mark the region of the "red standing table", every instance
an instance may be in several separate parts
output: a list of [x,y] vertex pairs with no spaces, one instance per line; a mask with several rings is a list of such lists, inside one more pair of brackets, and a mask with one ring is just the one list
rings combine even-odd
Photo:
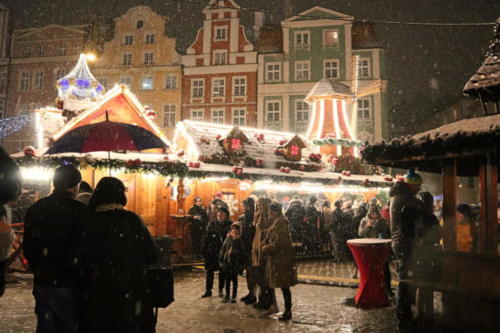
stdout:
[[384,266],[388,258],[390,250],[390,245],[391,241],[388,239],[366,238],[356,239],[348,240],[347,243],[356,261],[360,274],[360,284],[355,299],[356,306],[365,309],[382,307],[390,305],[384,281]]

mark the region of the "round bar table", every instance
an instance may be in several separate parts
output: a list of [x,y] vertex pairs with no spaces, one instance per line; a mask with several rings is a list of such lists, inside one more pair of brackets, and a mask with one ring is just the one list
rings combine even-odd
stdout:
[[360,284],[355,299],[356,306],[366,309],[382,307],[390,305],[384,281],[384,266],[389,256],[391,240],[387,239],[369,238],[363,238],[361,239],[352,239],[347,241],[348,246],[353,254],[357,264],[360,274]]

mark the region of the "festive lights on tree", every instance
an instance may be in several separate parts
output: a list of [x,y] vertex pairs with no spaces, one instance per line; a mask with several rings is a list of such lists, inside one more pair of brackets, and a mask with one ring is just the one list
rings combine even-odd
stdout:
[[25,115],[21,115],[5,118],[0,119],[0,138],[6,137],[22,129],[30,124],[33,120],[33,115],[29,114],[28,115],[24,114]]

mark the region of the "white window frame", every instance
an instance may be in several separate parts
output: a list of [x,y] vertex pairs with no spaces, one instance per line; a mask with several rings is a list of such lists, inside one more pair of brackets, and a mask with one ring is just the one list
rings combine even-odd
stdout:
[[31,46],[27,46],[24,50],[23,53],[23,57],[26,58],[31,58],[32,56],[32,48]]
[[154,52],[145,52],[144,55],[144,65],[153,65],[154,63]]
[[19,91],[28,91],[30,86],[31,77],[31,73],[27,71],[21,71],[19,75]]
[[194,121],[204,121],[204,110],[202,109],[193,109],[191,110],[190,111],[190,119]]
[[125,35],[123,38],[123,45],[133,45],[134,36],[132,35]]
[[[337,59],[325,59],[327,60],[323,60],[323,76],[324,78],[333,79],[337,79],[340,77],[339,72],[340,69],[339,64],[339,60]],[[330,64],[335,64],[335,66],[326,67]],[[331,75],[332,74],[333,74],[335,70],[336,74],[337,75]],[[330,71],[330,75],[329,76],[328,74]]]
[[213,123],[220,124],[224,124],[225,120],[225,110],[222,108],[217,108],[215,109],[211,109],[211,122]]
[[166,74],[165,81],[165,89],[169,90],[173,90],[177,89],[177,76],[176,74],[172,74],[168,73],[170,74]]
[[44,57],[45,55],[45,49],[44,45],[39,45],[38,44],[36,53],[37,57]]
[[[204,79],[197,78],[199,79],[191,79],[191,98],[202,98],[204,97],[204,93],[205,81]],[[196,92],[201,92],[201,94],[199,93]]]
[[44,78],[45,74],[43,70],[37,70],[34,72],[33,89],[34,90],[42,90],[44,87]]
[[[323,30],[323,46],[326,47],[338,47],[339,45],[339,31],[336,29],[327,29]],[[326,39],[326,34],[329,33],[333,33],[334,35],[334,42],[328,43]]]
[[60,45],[59,43],[58,52],[58,56],[65,56],[66,54],[66,47],[65,43],[61,43]]
[[[228,39],[228,27],[227,25],[224,25],[220,26],[216,26],[214,30],[214,41],[227,41]],[[220,35],[219,33],[220,31]]]
[[227,50],[214,50],[213,53],[213,65],[227,65],[228,63],[228,54]]
[[124,53],[122,59],[123,60],[122,63],[123,66],[127,66],[132,65],[132,53]]
[[[358,65],[358,79],[370,79],[371,77],[371,62],[370,58],[359,58]],[[366,64],[364,63],[366,60]]]
[[[265,100],[265,122],[268,123],[274,123],[281,122],[282,116],[282,101],[278,99],[268,99],[270,100]],[[271,121],[270,118],[270,114],[272,114]],[[276,120],[276,116],[277,114],[277,118]],[[269,107],[272,106],[271,108]]]
[[75,46],[75,51],[76,55],[78,55],[82,53],[82,45],[80,43],[76,43]]
[[55,79],[58,80],[62,78],[67,75],[68,71],[66,67],[59,67],[54,70]]
[[163,110],[163,127],[175,127],[176,121],[176,109],[177,109],[175,104],[165,104]]
[[[298,122],[309,122],[310,118],[310,105],[302,100],[295,100],[295,121]],[[306,109],[303,108],[303,106],[306,106]],[[304,115],[308,115],[305,118]]]
[[[267,62],[269,63],[265,63],[265,68],[266,82],[277,82],[281,81],[281,69],[282,67],[280,62]],[[273,66],[272,67],[272,68],[269,67]]]
[[212,97],[214,98],[225,97],[226,87],[226,79],[223,77],[215,77],[217,78],[212,78]]
[[145,76],[147,77],[142,77],[141,82],[141,90],[154,90],[154,78],[151,76]]
[[122,84],[126,85],[130,88],[132,84],[132,78],[128,76],[124,77],[120,77],[120,84]]
[[[311,41],[311,32],[308,30],[304,30],[300,31],[295,31],[294,34],[294,46],[296,50],[308,50],[310,49]],[[303,37],[307,36],[307,38]],[[307,40],[307,42],[304,41]]]
[[373,111],[372,108],[372,103],[370,98],[361,98],[357,100],[357,116],[358,120],[365,121],[371,120]]
[[238,77],[233,77],[232,81],[233,89],[233,96],[237,97],[246,96],[247,94],[247,77],[245,76],[236,76]]
[[155,42],[155,34],[153,33],[149,34],[145,34],[145,41],[144,39],[145,44],[154,44]]
[[[295,80],[298,81],[306,81],[310,80],[311,73],[310,62],[310,61],[306,60],[308,61],[297,61],[294,63],[295,73]],[[308,68],[304,68],[305,65]],[[298,67],[303,67],[303,68],[298,69],[300,68]]]
[[246,121],[247,109],[243,107],[235,107],[237,108],[232,108],[232,121],[233,125],[241,126],[245,126],[246,125]]

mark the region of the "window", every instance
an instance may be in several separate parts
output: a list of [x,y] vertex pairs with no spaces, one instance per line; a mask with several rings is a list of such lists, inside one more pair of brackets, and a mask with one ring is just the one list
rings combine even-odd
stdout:
[[233,80],[233,96],[245,96],[246,94],[246,77],[234,77]]
[[279,63],[269,63],[267,64],[266,65],[266,79],[268,82],[273,81],[280,81],[281,79],[281,64]]
[[231,141],[231,148],[234,149],[240,149],[241,147],[241,140],[237,138],[232,138]]
[[37,56],[39,57],[43,57],[45,54],[45,49],[43,45],[39,45],[38,47],[37,45]]
[[244,126],[246,122],[246,110],[244,109],[233,109],[233,124],[239,126]]
[[370,59],[366,58],[360,58],[358,64],[358,78],[361,79],[365,79],[370,78]]
[[359,99],[357,102],[357,113],[358,119],[367,120],[371,118],[371,106],[370,99],[366,98],[368,99]]
[[309,49],[310,43],[310,32],[308,31],[303,31],[299,32],[295,32],[295,48],[298,49]]
[[59,68],[57,68],[55,73],[56,79],[57,80],[61,79],[62,78],[67,74],[67,69],[63,67]]
[[108,89],[108,79],[106,78],[99,78],[98,80],[100,84],[105,88],[103,89]]
[[214,65],[225,65],[227,62],[227,51],[223,50],[224,51],[214,51]]
[[66,54],[66,47],[64,43],[63,43],[59,45],[58,51],[58,55],[61,56],[65,56]]
[[165,105],[164,108],[163,123],[163,127],[174,127],[176,122],[176,106],[174,105]]
[[155,35],[153,34],[146,34],[145,37],[145,43],[148,44],[154,44],[155,42]]
[[165,88],[168,90],[173,90],[177,88],[176,85],[177,80],[177,76],[172,74],[167,74],[166,77],[166,83]]
[[142,79],[141,88],[143,90],[152,90],[153,88],[153,78],[151,77],[145,77]]
[[216,110],[212,110],[212,122],[218,124],[223,124],[224,122],[224,111],[223,109],[220,109]]
[[30,58],[32,55],[32,50],[30,46],[29,46],[25,48],[24,51],[24,57],[26,58]]
[[217,41],[222,41],[227,40],[227,26],[217,26],[215,29],[215,34],[214,39]]
[[203,115],[204,111],[202,110],[192,110],[191,113],[191,120],[196,121],[202,121],[204,120],[204,116]]
[[204,80],[202,79],[195,79],[191,80],[191,94],[192,98],[200,98],[204,96]]
[[120,84],[123,84],[128,86],[131,87],[131,77],[121,77],[120,80]]
[[323,45],[326,46],[338,46],[339,40],[338,30],[324,30],[323,33]]
[[141,29],[143,27],[144,23],[142,20],[138,20],[136,24],[136,27],[137,29]]
[[29,88],[30,76],[30,72],[21,72],[20,76],[19,89],[21,91],[27,91]]
[[339,76],[339,64],[338,60],[324,60],[323,69],[323,74],[324,78],[338,78]]
[[310,66],[309,61],[302,61],[298,62],[295,62],[295,78],[297,81],[304,80],[308,80],[310,71],[309,70]]
[[4,101],[0,101],[0,119],[3,118],[4,118],[5,112],[5,106]]
[[75,52],[78,56],[82,51],[82,47],[80,43],[76,43],[75,46]]
[[297,145],[293,145],[290,147],[290,151],[291,155],[292,155],[296,156],[300,154],[300,147]]
[[305,122],[309,121],[309,106],[307,103],[300,100],[296,100],[295,105],[295,120],[298,122]]
[[132,45],[133,43],[133,35],[128,35],[124,36],[123,46],[124,45]]
[[35,73],[34,84],[34,88],[35,90],[39,90],[43,89],[44,81],[44,72],[42,71],[36,71]]
[[127,65],[131,65],[132,63],[132,54],[128,53],[124,54],[123,55],[123,61],[122,65],[127,66]]
[[212,96],[215,97],[220,97],[225,96],[225,79],[221,78],[223,79],[218,78],[220,79],[212,79]]
[[276,122],[280,121],[281,117],[281,101],[277,100],[268,100],[270,101],[266,101],[266,121],[269,122]]
[[19,116],[20,115],[24,115],[29,114],[29,104],[19,104],[18,109]]
[[[6,86],[7,74],[6,72],[0,72],[0,93],[4,93],[5,91]],[[1,101],[0,103],[1,105]]]
[[144,64],[146,65],[150,65],[154,63],[154,53],[152,52],[148,52],[144,54]]

